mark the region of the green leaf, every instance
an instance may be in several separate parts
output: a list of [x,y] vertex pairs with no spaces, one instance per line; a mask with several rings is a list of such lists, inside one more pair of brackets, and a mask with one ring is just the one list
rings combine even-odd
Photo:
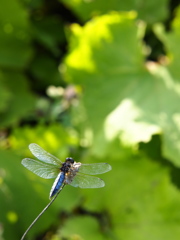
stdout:
[[[73,34],[70,40],[70,52],[65,61],[66,67],[65,78],[77,84],[81,84],[85,90],[84,101],[85,106],[88,112],[88,118],[93,128],[97,130],[106,116],[117,106],[124,96],[124,92],[120,89],[127,87],[127,91],[133,89],[136,85],[136,81],[132,86],[128,87],[128,84],[130,84],[132,79],[138,80],[136,76],[138,71],[145,72],[142,68],[142,62],[143,58],[137,37],[138,31],[134,24],[134,19],[135,15],[133,13],[125,14],[112,13],[112,14],[98,18],[82,27],[76,25],[72,27]],[[97,33],[96,37],[92,34],[95,30],[96,29]],[[123,44],[126,43],[128,47]]]
[[17,0],[9,0],[8,2],[5,0],[1,0],[0,17],[0,66],[7,68],[23,68],[26,66],[32,55],[32,50],[30,44],[31,39],[30,34],[30,30],[27,12]]
[[133,155],[123,158],[118,158],[110,163],[112,166],[112,171],[101,176],[104,181],[105,181],[106,185],[103,189],[95,189],[91,191],[82,191],[86,196],[86,201],[83,206],[83,207],[89,211],[101,213],[108,210],[106,222],[108,220],[113,224],[113,229],[108,225],[107,233],[113,231],[114,237],[116,239],[129,239],[133,240],[144,239],[153,239],[155,240],[164,239],[168,240],[171,233],[171,239],[175,240],[178,239],[179,233],[179,222],[180,224],[179,205],[180,195],[178,189],[173,186],[169,174],[169,169],[162,166],[157,163],[139,155]]
[[163,43],[165,48],[166,48],[168,57],[169,57],[168,60],[169,61],[168,68],[171,74],[176,81],[180,81],[179,64],[178,65],[180,53],[179,43],[180,39],[180,23],[179,25],[180,19],[180,7],[178,7],[175,12],[176,14],[174,19],[171,25],[171,31],[167,32],[165,32],[165,30],[162,24],[157,24],[154,26],[154,30],[156,34]]
[[33,27],[34,31],[34,36],[37,41],[53,53],[56,57],[60,55],[61,51],[59,47],[59,44],[62,44],[65,40],[65,38],[63,26],[62,22],[56,17],[44,17],[44,18],[37,21],[34,21]]
[[35,105],[35,98],[31,92],[30,92],[28,84],[26,79],[24,75],[19,73],[11,72],[3,72],[3,80],[8,90],[11,94],[11,98],[8,102],[8,107],[1,113],[0,126],[1,128],[7,126],[11,124],[15,124],[20,118],[24,117],[32,110]]
[[[1,181],[0,188],[0,199],[1,211],[0,220],[4,227],[4,233],[3,235],[4,239],[20,239],[23,233],[30,223],[42,209],[48,201],[48,192],[46,200],[44,195],[45,191],[45,181],[44,184],[44,188],[42,182],[35,182],[35,178],[33,181],[27,178],[23,167],[20,163],[20,157],[12,152],[8,151],[2,151],[1,149],[0,154],[1,161],[0,176]],[[39,226],[39,231],[47,227],[53,219],[50,213],[47,212],[48,218],[44,221],[43,225]],[[35,227],[30,234],[38,231]],[[32,206],[32,202],[36,202],[36,204]],[[36,194],[37,190],[39,191],[39,195]]]
[[[76,146],[78,140],[76,135],[71,130],[63,128],[60,124],[52,124],[48,126],[46,125],[40,124],[34,127],[32,132],[32,126],[27,126],[16,128],[14,129],[9,138],[9,141],[12,147],[15,152],[21,153],[22,158],[29,157],[34,158],[32,154],[29,150],[28,145],[33,142],[39,144],[42,148],[51,153],[55,156],[64,161],[69,154],[71,148],[73,155],[73,150]],[[53,204],[59,209],[61,208],[65,211],[70,211],[78,203],[81,196],[78,190],[70,186],[64,188],[62,192],[58,198]],[[33,180],[42,183],[42,179],[34,174],[29,172],[25,167],[24,170],[29,178],[29,182],[31,182],[33,177]],[[47,181],[48,186],[47,187],[43,194],[44,197],[47,198],[49,197],[49,193],[54,180],[54,179]],[[53,212],[54,220],[57,215],[57,212]],[[41,195],[37,188],[37,192],[35,194]]]
[[[163,143],[163,154],[175,164],[180,166],[180,152],[178,136],[180,132],[179,121],[179,115],[180,85],[176,84],[166,68],[156,64],[150,63],[145,66],[142,51],[142,35],[143,30],[142,26],[136,27],[134,21],[134,16],[132,13],[126,14],[113,13],[97,18],[82,27],[76,25],[72,27],[72,35],[70,39],[70,51],[65,60],[66,67],[65,74],[66,79],[82,86],[84,90],[84,94],[82,100],[86,110],[86,118],[84,118],[86,125],[92,127],[95,141],[93,145],[97,145],[98,140],[103,134],[106,141],[110,142],[118,136],[122,140],[125,145],[137,145],[140,141],[147,142],[151,139],[153,134],[162,133]],[[93,34],[94,31],[98,31],[95,37]]]
[[[25,157],[25,155],[20,155],[20,150],[15,152],[11,151],[7,151],[1,150],[0,153],[1,164],[0,169],[0,204],[1,208],[0,221],[4,227],[4,231],[3,235],[4,239],[20,239],[20,238],[30,224],[35,218],[49,202],[49,194],[51,187],[53,183],[53,180],[45,180],[37,176],[29,171],[23,167],[21,163],[21,159]],[[48,231],[48,229],[52,223],[57,224],[57,219],[60,209],[63,209],[63,211],[71,211],[74,206],[77,205],[80,200],[81,196],[76,188],[72,188],[72,190],[69,186],[65,188],[52,205],[44,214],[34,226],[28,234],[30,236],[34,236],[34,235],[43,231]],[[20,149],[22,152],[26,150],[25,148]]]
[[100,240],[105,239],[101,233],[100,234],[98,223],[96,219],[92,217],[88,216],[76,216],[78,217],[73,217],[67,220],[60,232],[59,237],[69,239],[67,240],[72,240],[76,238],[76,239],[80,239],[85,240],[83,239],[89,240],[93,239],[96,240]]
[[139,18],[142,19],[148,23],[153,24],[151,23],[157,22],[166,18],[168,13],[168,1],[166,0],[161,0],[157,2],[156,0],[139,1],[129,0],[127,1],[113,0],[110,2],[105,2],[102,0],[90,1],[78,0],[80,1],[72,0],[63,0],[64,4],[69,8],[70,7],[76,14],[78,16],[84,21],[88,20],[94,16],[103,14],[107,14],[110,11],[129,11],[133,10],[137,11],[138,15]]
[[3,76],[0,71],[0,112],[1,112],[5,111],[8,107],[8,102],[11,97],[11,93],[6,86],[6,85],[3,80]]
[[60,82],[61,78],[60,74],[59,73],[57,64],[55,60],[51,57],[43,53],[42,55],[40,54],[37,55],[33,60],[30,66],[30,69],[31,73],[36,80],[36,83],[34,87],[39,90],[42,88],[47,88],[50,84],[53,85],[58,86]]
[[12,133],[9,138],[9,140],[11,144],[13,149],[16,150],[21,151],[22,155],[27,155],[32,158],[32,154],[30,152],[27,146],[31,143],[35,143],[41,146],[42,148],[56,156],[64,161],[64,160],[67,156],[69,153],[69,148],[72,147],[72,148],[77,146],[78,141],[77,136],[71,131],[69,131],[59,124],[52,124],[49,126],[44,125],[46,124],[40,124],[33,128],[33,132],[31,126],[27,126],[16,128],[12,131]]

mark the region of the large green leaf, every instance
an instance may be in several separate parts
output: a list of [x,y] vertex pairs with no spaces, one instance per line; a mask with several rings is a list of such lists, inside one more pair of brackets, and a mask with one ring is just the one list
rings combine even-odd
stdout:
[[[101,176],[106,183],[106,186],[102,189],[87,191],[83,191],[86,196],[86,200],[84,207],[90,211],[88,212],[97,212],[101,214],[106,211],[105,223],[107,220],[107,224],[104,233],[107,237],[112,230],[115,239],[129,239],[133,240],[144,239],[149,239],[158,240],[169,239],[170,235],[173,240],[179,239],[179,228],[178,226],[180,222],[179,205],[180,195],[178,189],[175,188],[171,182],[168,168],[163,167],[154,161],[141,156],[126,155],[124,158],[118,158],[115,160],[110,162],[112,166],[112,171]],[[108,220],[112,225],[108,224]]]
[[[88,23],[84,28],[76,25],[72,27],[73,35],[70,44],[70,52],[65,61],[67,69],[65,73],[66,78],[74,83],[82,85],[85,91],[84,100],[88,113],[89,111],[88,118],[93,128],[97,130],[106,116],[117,106],[122,99],[124,92],[120,90],[124,87],[125,88],[130,84],[129,90],[134,89],[138,80],[136,76],[139,69],[144,72],[142,65],[143,56],[140,50],[139,42],[137,38],[138,32],[133,23],[134,13],[130,13],[128,14],[116,14],[106,15],[93,21]],[[92,34],[95,30],[96,29],[97,33],[96,37]],[[135,79],[135,83],[131,84],[132,79]],[[128,45],[127,49],[124,43]]]
[[110,11],[129,11],[133,9],[133,10],[137,11],[139,18],[145,20],[146,22],[151,24],[158,21],[165,19],[167,15],[168,5],[168,1],[166,0],[161,0],[157,2],[156,0],[149,0],[145,1],[139,0],[138,1],[134,0],[123,1],[119,0],[106,1],[106,2],[102,0],[90,1],[78,0],[80,1],[72,0],[60,0],[63,1],[65,5],[72,8],[72,9],[77,15],[78,16],[85,21],[96,15],[104,14],[109,12]]
[[[136,27],[132,13],[126,14],[113,13],[95,19],[82,27],[76,25],[72,27],[72,36],[70,40],[70,49],[69,54],[65,60],[66,67],[65,76],[69,81],[82,85],[84,90],[83,101],[86,111],[88,121],[94,132],[96,143],[104,128],[104,136],[108,141],[112,141],[117,135],[122,138],[124,144],[136,144],[143,140],[145,142],[150,140],[152,135],[161,132],[163,137],[163,154],[180,167],[180,154],[178,137],[180,130],[178,122],[180,109],[179,103],[180,97],[179,93],[180,86],[176,84],[166,68],[156,64],[151,63],[146,66],[144,64],[142,43],[141,40],[143,30],[142,26]],[[94,35],[94,31],[98,32]]]

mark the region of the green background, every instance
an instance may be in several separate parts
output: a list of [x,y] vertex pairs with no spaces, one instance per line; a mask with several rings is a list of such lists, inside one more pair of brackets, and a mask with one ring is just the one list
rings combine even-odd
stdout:
[[155,0],[113,0],[109,1],[99,0],[59,0],[54,1],[36,0],[1,0],[0,15],[0,240],[19,240],[29,225],[48,203],[49,192],[53,183],[53,179],[45,180],[30,172],[21,165],[21,160],[26,157],[32,157],[27,145],[34,142],[62,160],[69,156],[78,161],[86,163],[106,162],[112,165],[112,171],[100,176],[107,183],[103,189],[82,189],[66,186],[53,204],[30,231],[25,239],[32,240],[143,240],[180,240],[180,91],[180,12],[179,1]]

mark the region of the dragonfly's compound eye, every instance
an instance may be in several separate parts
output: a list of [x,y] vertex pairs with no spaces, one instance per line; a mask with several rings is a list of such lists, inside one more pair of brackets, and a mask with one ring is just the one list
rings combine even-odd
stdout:
[[74,163],[74,159],[70,157],[66,158],[66,161],[68,161],[73,164]]

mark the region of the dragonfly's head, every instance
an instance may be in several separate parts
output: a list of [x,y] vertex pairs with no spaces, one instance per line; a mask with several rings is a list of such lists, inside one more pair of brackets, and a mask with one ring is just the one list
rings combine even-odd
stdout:
[[72,165],[74,163],[74,159],[70,157],[68,157],[67,159],[66,157],[66,162],[70,162]]

